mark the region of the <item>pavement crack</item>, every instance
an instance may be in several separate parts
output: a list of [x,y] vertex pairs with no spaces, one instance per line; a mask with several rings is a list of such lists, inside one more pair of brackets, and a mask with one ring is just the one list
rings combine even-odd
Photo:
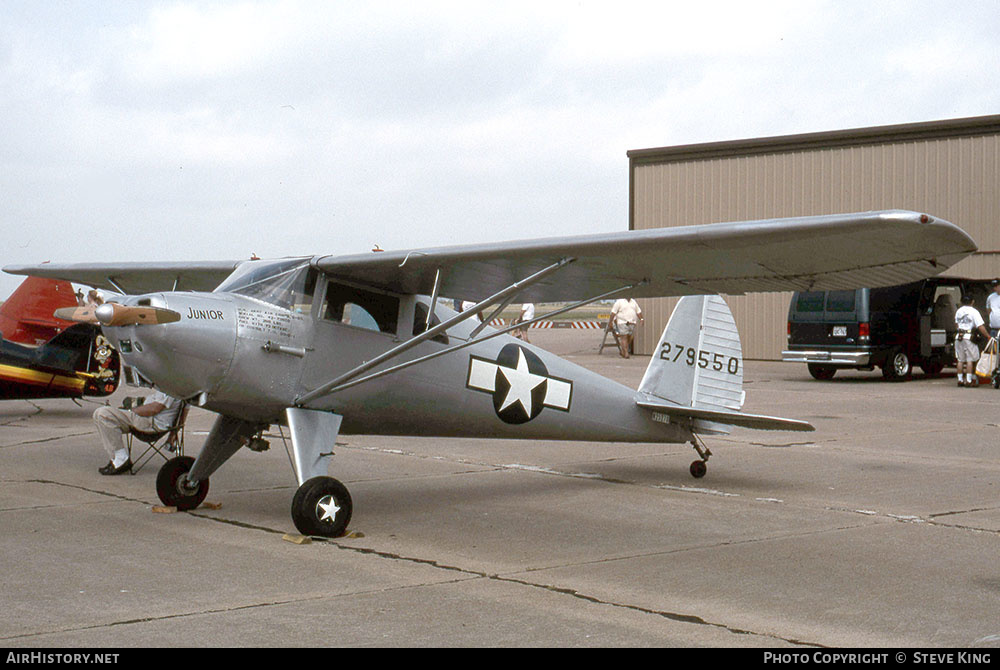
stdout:
[[753,544],[778,540],[784,540],[810,537],[823,534],[853,530],[866,527],[873,524],[859,523],[831,528],[793,533],[780,533],[772,535],[735,540],[726,540],[713,543],[696,545],[688,547],[608,557],[585,561],[577,561],[561,564],[549,565],[519,570],[518,573],[529,573],[547,571],[566,568],[604,564],[635,559],[674,555],[690,552]]
[[957,510],[935,513],[926,515],[928,519],[932,519],[940,517],[978,512],[995,510],[1000,508],[996,507],[981,507],[969,509]]
[[23,402],[25,402],[33,407],[35,411],[28,415],[18,417],[14,419],[7,420],[0,422],[0,426],[9,426],[19,422],[25,422],[38,415],[43,413],[44,409],[40,406],[29,400],[23,398]]
[[[233,606],[181,612],[113,621],[90,625],[18,634],[10,636],[0,637],[0,640],[13,640],[107,628],[180,619],[192,617],[236,612],[301,603],[387,592],[434,585],[438,583],[420,583],[380,589],[370,589],[338,594],[326,594],[251,603]],[[440,584],[454,583],[461,580],[440,581]]]
[[[368,547],[349,546],[330,539],[314,537],[315,541],[329,545],[338,550],[390,560],[425,566],[456,573],[470,577],[540,589],[556,594],[568,596],[594,604],[633,611],[683,623],[708,626],[721,629],[737,635],[759,636],[795,645],[822,648],[824,645],[769,633],[762,633],[734,627],[725,624],[707,620],[700,616],[660,610],[602,599],[570,588],[555,586],[449,564],[433,559],[415,557]],[[262,531],[272,534],[284,534],[281,530],[248,524],[234,520],[188,512],[190,515],[239,527]]]
[[500,581],[504,581],[542,589],[555,593],[566,595],[596,604],[639,612],[678,622],[712,627],[721,629],[736,635],[757,636],[785,642],[794,645],[821,648],[826,648],[826,645],[778,635],[770,633],[763,633],[739,628],[716,622],[709,621],[697,615],[683,614],[601,599],[569,588],[537,583],[506,577],[490,577]]
[[19,483],[35,483],[59,486],[80,490],[95,494],[125,501],[140,503],[144,505],[151,505],[149,501],[134,498],[87,487],[50,480],[44,479],[29,479],[25,480],[7,480]]
[[32,444],[37,444],[56,441],[72,437],[75,437],[93,434],[93,431],[85,431],[87,432],[72,433],[56,436],[22,441],[9,444],[0,445],[0,449],[10,448]]

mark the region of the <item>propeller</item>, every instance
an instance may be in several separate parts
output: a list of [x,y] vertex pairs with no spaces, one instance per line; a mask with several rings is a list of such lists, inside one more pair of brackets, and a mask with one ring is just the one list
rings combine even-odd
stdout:
[[94,312],[96,307],[87,305],[89,306],[65,307],[55,310],[53,316],[63,320],[77,322],[96,324],[97,320]]
[[110,326],[144,325],[163,324],[179,321],[181,317],[179,313],[168,309],[149,306],[128,306],[115,303],[105,303],[98,306],[67,307],[56,310],[54,316],[65,320]]

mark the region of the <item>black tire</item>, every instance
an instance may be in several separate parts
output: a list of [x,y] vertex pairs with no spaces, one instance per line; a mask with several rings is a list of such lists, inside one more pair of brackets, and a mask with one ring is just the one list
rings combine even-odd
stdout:
[[837,368],[831,366],[811,363],[808,365],[808,369],[812,377],[817,380],[829,380],[833,378],[837,372]]
[[303,535],[327,537],[340,537],[345,533],[352,516],[353,506],[351,497],[346,487],[334,477],[318,476],[305,481],[297,490],[292,500],[291,515],[295,526]]
[[882,374],[885,379],[893,381],[899,381],[908,378],[912,372],[912,365],[908,356],[903,350],[898,348],[891,351],[885,360],[882,366]]
[[701,460],[694,460],[689,467],[690,474],[695,478],[699,479],[705,476],[707,472],[707,464]]
[[941,373],[945,366],[943,361],[937,360],[932,361],[924,361],[920,366],[924,373],[929,376],[935,376]]
[[209,489],[209,479],[201,480],[195,488],[188,488],[185,484],[186,479],[184,475],[190,471],[195,459],[189,456],[178,456],[166,462],[160,469],[157,475],[156,484],[157,495],[165,505],[176,507],[180,511],[195,509],[204,501]]

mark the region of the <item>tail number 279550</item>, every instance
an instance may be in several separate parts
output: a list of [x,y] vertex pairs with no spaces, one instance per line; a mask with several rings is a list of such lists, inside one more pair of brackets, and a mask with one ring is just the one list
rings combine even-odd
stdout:
[[719,372],[723,371],[734,375],[738,373],[740,363],[739,358],[705,350],[699,350],[681,345],[664,342],[661,347],[659,357],[668,362],[682,362],[691,367],[697,366],[703,369],[710,368]]

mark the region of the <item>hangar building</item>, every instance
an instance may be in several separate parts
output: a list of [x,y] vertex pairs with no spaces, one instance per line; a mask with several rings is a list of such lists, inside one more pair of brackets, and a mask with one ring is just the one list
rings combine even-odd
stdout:
[[[965,229],[977,242],[981,251],[947,271],[949,275],[982,278],[1000,276],[1000,114],[980,117],[629,151],[629,228],[637,230],[661,227],[888,209],[910,209],[946,219]],[[741,332],[745,358],[778,360],[786,338],[787,311],[791,293],[727,297]],[[675,298],[642,300],[646,324],[637,332],[636,353],[651,354],[675,303]]]

